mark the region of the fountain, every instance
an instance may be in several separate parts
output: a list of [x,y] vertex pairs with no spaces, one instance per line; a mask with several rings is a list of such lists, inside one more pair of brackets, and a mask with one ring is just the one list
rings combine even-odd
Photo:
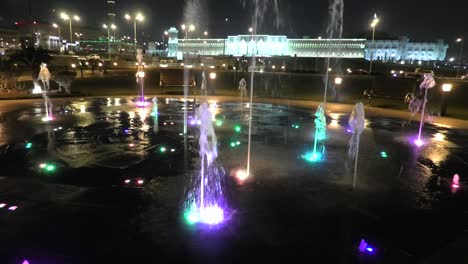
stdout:
[[50,72],[47,67],[47,64],[43,63],[41,63],[40,67],[40,71],[38,77],[38,79],[42,82],[44,89],[42,89],[46,91],[50,90],[50,88],[49,81],[51,76]]
[[422,109],[420,123],[418,137],[414,142],[415,146],[421,147],[424,143],[422,139],[421,140],[422,128],[423,128],[426,109],[426,105],[428,101],[427,96],[428,92],[426,91],[435,87],[436,83],[432,75],[430,74],[424,74],[424,79],[420,86],[420,91],[424,93],[424,100],[422,105]]
[[302,156],[306,161],[313,162],[317,162],[323,159],[324,148],[322,148],[322,151],[318,151],[317,147],[318,141],[323,141],[326,137],[326,119],[324,113],[324,109],[323,104],[320,104],[315,114],[315,129],[316,127],[314,138],[314,146],[313,151],[306,154]]
[[[276,28],[279,28],[281,24],[279,13],[279,9],[278,0],[255,0],[254,5],[254,10],[252,22],[251,33],[251,38],[254,42],[254,36],[256,36],[258,28],[263,22],[265,15],[270,8],[273,12],[274,19],[273,23]],[[252,54],[251,74],[250,85],[250,92],[249,115],[248,144],[247,151],[247,168],[246,172],[247,176],[250,175],[251,151],[252,125],[253,94],[254,86],[254,80],[256,64],[256,59],[255,52],[253,49]],[[244,6],[252,2],[244,0],[242,2]]]
[[349,157],[355,161],[354,167],[353,188],[357,187],[356,186],[359,154],[360,137],[365,127],[365,119],[364,106],[361,102],[355,105],[355,106],[350,116],[348,123],[351,130],[353,134],[349,142],[349,148],[348,153]]
[[458,173],[457,175],[456,173],[453,177],[452,182],[452,186],[455,190],[456,189],[460,188],[459,177]]
[[136,58],[138,63],[136,77],[137,84],[141,85],[140,86],[140,90],[139,97],[137,103],[136,103],[138,107],[145,107],[149,106],[149,104],[146,100],[144,94],[144,80],[145,74],[144,70],[143,57],[142,49],[137,49],[137,53]]
[[188,192],[187,199],[185,203],[184,216],[188,224],[200,223],[210,225],[216,225],[221,223],[226,219],[227,203],[225,199],[225,174],[224,170],[216,161],[218,155],[217,144],[217,140],[212,123],[212,114],[208,104],[205,102],[200,105],[198,114],[200,122],[199,148],[200,162],[200,169],[192,180],[192,185]]
[[200,94],[202,95],[207,96],[207,91],[206,74],[204,70],[202,73],[202,80],[200,88]]
[[53,119],[53,106],[51,101],[47,94],[47,91],[45,90],[41,92],[44,99],[44,103],[46,112],[46,116],[42,118],[42,121],[46,122],[48,121],[52,121]]
[[327,56],[325,73],[324,82],[325,83],[323,104],[326,105],[329,82],[330,56],[332,46],[331,45],[331,39],[336,38],[341,39],[343,30],[343,22],[344,4],[343,0],[331,0],[330,3],[329,10],[330,20],[329,24],[327,28],[328,46],[329,47],[328,52],[328,56]]
[[152,102],[153,100],[153,108],[151,114],[150,114],[153,118],[153,131],[156,135],[159,131],[159,127],[158,118],[159,114],[158,105],[157,97],[153,97]]

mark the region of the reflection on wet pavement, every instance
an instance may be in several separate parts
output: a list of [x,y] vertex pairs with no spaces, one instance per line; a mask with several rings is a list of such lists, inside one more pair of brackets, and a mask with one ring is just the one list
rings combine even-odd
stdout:
[[[2,170],[0,185],[0,203],[19,206],[7,216],[0,207],[0,223],[13,226],[4,239],[13,239],[9,249],[33,248],[25,252],[42,261],[48,253],[58,263],[66,263],[58,256],[69,255],[74,260],[67,263],[81,263],[87,259],[78,253],[81,249],[95,260],[98,244],[114,239],[109,247],[118,250],[143,248],[142,260],[154,255],[152,248],[166,257],[181,259],[231,255],[233,250],[257,249],[260,255],[269,250],[295,249],[302,253],[310,250],[332,256],[336,247],[343,248],[344,262],[362,258],[354,251],[364,237],[377,247],[377,259],[422,259],[441,247],[440,241],[449,242],[467,227],[462,220],[468,220],[465,185],[468,171],[468,154],[462,150],[468,143],[467,131],[427,125],[423,133],[427,144],[421,148],[415,148],[410,139],[417,133],[417,123],[402,128],[403,120],[368,117],[362,138],[357,192],[350,191],[352,165],[347,156],[348,143],[350,136],[347,125],[349,113],[327,113],[327,136],[324,162],[309,164],[300,157],[313,146],[314,109],[301,109],[281,105],[253,104],[252,177],[241,183],[232,178],[231,202],[237,213],[223,230],[207,233],[208,241],[192,230],[186,230],[180,220],[180,204],[186,182],[198,161],[197,139],[198,125],[195,111],[200,102],[188,100],[188,136],[183,135],[183,101],[178,99],[159,99],[158,115],[154,115],[152,108],[136,108],[132,98],[98,98],[88,100],[74,100],[56,105],[54,122],[41,122],[44,112],[41,104],[2,114],[0,125],[0,163]],[[220,149],[219,161],[232,176],[245,166],[248,114],[246,105],[209,101]],[[61,253],[54,254],[51,249],[41,245],[42,239],[29,235],[22,241],[15,240],[13,234],[26,225],[38,225],[53,238],[47,239]],[[81,236],[80,240],[92,243],[74,248],[72,235]],[[70,231],[80,220],[89,230],[82,232]],[[452,190],[453,174],[459,174],[461,188]],[[101,232],[109,237],[95,238],[93,232]],[[67,231],[68,235],[53,229],[53,224]],[[132,237],[127,241],[122,241],[118,234]],[[15,259],[21,252],[11,251],[10,256]],[[424,235],[429,229],[434,238],[428,239]],[[431,224],[445,227],[440,230],[431,229]],[[93,213],[107,220],[91,219]],[[187,252],[186,256],[178,256],[178,249]],[[109,250],[100,255],[116,255]],[[105,227],[108,219],[116,220]]]

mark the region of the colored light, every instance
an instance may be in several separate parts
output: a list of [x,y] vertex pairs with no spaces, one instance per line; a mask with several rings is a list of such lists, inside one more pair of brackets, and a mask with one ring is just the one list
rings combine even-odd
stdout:
[[132,143],[131,144],[130,142],[129,147],[134,147],[136,145]]
[[415,145],[419,147],[420,147],[424,145],[424,142],[422,140],[418,139],[417,138],[414,142]]
[[236,125],[234,128],[235,132],[237,132],[237,133],[241,132],[241,126],[240,125]]
[[137,181],[138,186],[139,185],[143,185],[144,181],[145,180],[140,179],[138,180]]
[[51,117],[43,117],[42,120],[44,122],[52,121],[54,119]]
[[223,125],[223,121],[222,120],[218,120],[214,123],[217,124],[215,125],[219,127]]
[[28,260],[23,260],[22,264],[30,264]]
[[298,129],[301,127],[297,124],[293,124],[292,127],[293,128]]
[[0,203],[0,208],[3,208],[7,205],[5,203]]
[[231,142],[230,145],[231,147],[235,147],[236,145],[236,143],[235,142]]
[[245,170],[238,170],[236,173],[236,178],[241,181],[245,181],[249,176]]
[[437,141],[444,141],[445,137],[444,135],[440,133],[436,133],[434,136],[434,140]]
[[47,164],[43,163],[42,163],[38,166],[42,169],[43,169],[47,167]]
[[195,125],[196,124],[196,120],[193,120],[193,118],[190,122],[191,125]]
[[197,211],[195,206],[193,205],[190,209],[189,211],[184,214],[185,219],[189,225],[192,225],[200,221],[199,215]]
[[165,147],[161,147],[160,150],[161,154],[162,153],[166,152],[166,148]]
[[25,149],[31,149],[32,147],[32,143],[28,142],[25,147],[27,148]]
[[388,157],[386,152],[382,151],[384,152],[381,152],[381,157],[383,158],[387,158]]
[[14,211],[19,207],[17,206],[12,206],[7,209],[10,211]]
[[145,101],[139,101],[135,104],[139,107],[146,107],[150,105],[150,103]]
[[130,179],[126,179],[124,182],[126,184],[128,184],[132,181]]
[[53,165],[48,165],[45,169],[46,171],[51,172],[55,170],[57,168]]
[[203,208],[202,209],[200,214],[201,222],[206,223],[204,224],[214,225],[218,224],[222,222],[224,218],[224,213],[222,209],[216,205],[212,206]]
[[366,247],[366,251],[371,252],[371,253],[375,250],[371,247]]
[[318,152],[310,152],[312,153],[308,153],[302,156],[303,158],[304,159],[309,162],[313,162],[312,163],[321,161],[322,157],[322,154]]

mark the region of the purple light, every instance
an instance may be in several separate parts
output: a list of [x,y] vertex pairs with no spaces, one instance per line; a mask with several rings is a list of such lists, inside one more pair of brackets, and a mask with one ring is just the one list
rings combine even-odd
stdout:
[[200,214],[201,222],[206,223],[204,224],[215,225],[221,223],[224,219],[224,213],[222,209],[216,205],[208,207],[202,208]]
[[191,125],[195,125],[196,121],[192,119],[190,122]]
[[19,207],[17,206],[12,206],[7,209],[10,211],[14,211]]
[[347,129],[348,134],[349,133],[353,133],[354,132],[350,129]]
[[366,247],[366,251],[371,252],[371,253],[375,250],[371,247]]
[[420,139],[416,139],[415,141],[414,139],[414,144],[419,147],[420,147],[424,145],[424,142]]
[[139,107],[146,107],[150,105],[150,103],[145,101],[139,101],[135,104]]
[[27,260],[23,260],[22,264],[29,264],[31,263]]

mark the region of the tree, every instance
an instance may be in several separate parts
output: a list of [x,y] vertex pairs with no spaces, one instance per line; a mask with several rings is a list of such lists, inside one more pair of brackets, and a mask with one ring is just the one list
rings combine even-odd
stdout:
[[17,62],[25,64],[25,66],[31,69],[32,73],[33,79],[37,78],[40,68],[41,63],[48,63],[51,59],[49,52],[45,49],[41,48],[29,47],[20,49],[10,56],[10,61]]

